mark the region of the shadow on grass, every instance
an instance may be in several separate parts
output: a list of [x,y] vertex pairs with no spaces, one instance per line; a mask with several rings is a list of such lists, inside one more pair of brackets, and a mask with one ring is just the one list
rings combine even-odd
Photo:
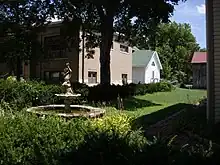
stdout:
[[[130,97],[132,98],[127,98],[123,100],[123,102],[124,110],[131,111],[135,111],[139,108],[150,107],[155,106],[159,106],[162,104],[157,104],[147,100],[135,98],[136,97]],[[117,102],[114,102],[113,105],[116,108],[118,108],[118,106]]]
[[[129,97],[131,98],[127,98],[123,99],[123,108],[124,106],[123,110],[130,111],[135,111],[140,108],[150,107],[155,106],[161,106],[161,104],[154,103],[150,101],[142,99],[140,99],[133,97]],[[104,106],[108,106],[113,107],[117,109],[120,109],[118,104],[119,104],[117,100],[113,100],[113,101],[94,102],[89,102],[88,105],[93,106],[100,107]]]
[[157,111],[147,115],[141,116],[134,120],[132,124],[133,129],[137,129],[142,128],[144,130],[146,130],[149,126],[154,124],[160,121],[165,119],[170,116],[180,111],[185,108],[188,108],[192,106],[191,104],[178,103],[178,104],[173,105]]

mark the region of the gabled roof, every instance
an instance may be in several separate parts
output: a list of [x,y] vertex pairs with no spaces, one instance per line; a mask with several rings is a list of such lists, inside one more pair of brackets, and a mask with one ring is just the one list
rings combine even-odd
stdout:
[[159,57],[156,51],[146,50],[137,50],[133,52],[132,57],[132,66],[137,67],[147,67],[149,63],[153,56],[156,56],[157,62],[159,64],[159,68],[162,69],[162,66],[160,62]]
[[205,52],[194,52],[193,57],[191,61],[191,63],[207,63],[207,53]]

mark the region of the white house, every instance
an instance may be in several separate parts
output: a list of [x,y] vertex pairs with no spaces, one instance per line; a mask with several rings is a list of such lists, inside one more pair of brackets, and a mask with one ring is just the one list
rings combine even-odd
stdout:
[[155,51],[147,50],[143,50],[133,49],[132,60],[132,82],[135,83],[139,83],[146,84],[160,81],[160,71],[162,70],[162,66],[157,52]]

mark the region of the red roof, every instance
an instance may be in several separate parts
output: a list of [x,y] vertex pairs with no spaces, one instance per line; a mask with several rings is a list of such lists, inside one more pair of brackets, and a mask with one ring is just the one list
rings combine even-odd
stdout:
[[192,57],[191,63],[207,63],[207,53],[205,52],[194,52],[193,59]]

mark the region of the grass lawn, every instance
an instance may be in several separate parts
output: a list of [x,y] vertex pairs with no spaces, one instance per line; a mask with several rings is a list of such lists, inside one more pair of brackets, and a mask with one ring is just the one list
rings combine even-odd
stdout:
[[[145,120],[145,124],[147,121],[147,125],[153,124],[169,116],[178,111],[188,107],[197,102],[201,99],[206,96],[206,90],[183,89],[182,89],[178,88],[170,92],[160,92],[152,94],[148,94],[143,96],[138,96],[128,99],[124,100],[124,104],[125,110],[123,110],[123,112],[137,119],[138,118],[141,120]],[[113,114],[119,110],[112,110],[112,108],[111,107],[108,111],[109,114]]]

